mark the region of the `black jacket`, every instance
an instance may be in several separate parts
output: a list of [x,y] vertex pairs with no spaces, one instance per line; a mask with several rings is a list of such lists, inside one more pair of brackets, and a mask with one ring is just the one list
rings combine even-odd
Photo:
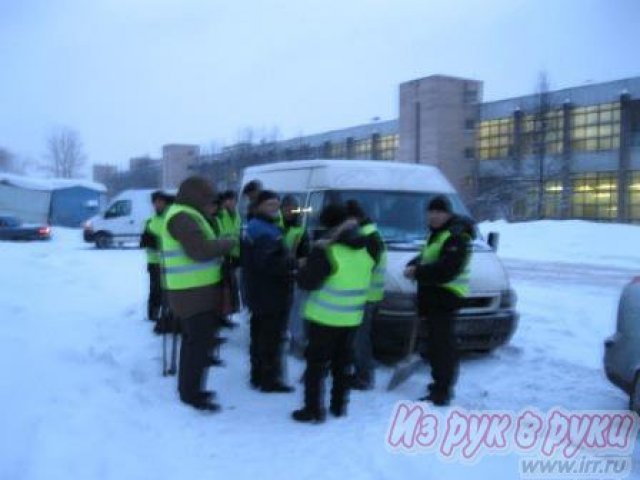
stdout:
[[[378,231],[366,236],[367,245],[367,249],[369,253],[373,259],[376,265],[379,263],[382,254],[385,248],[385,244],[383,239],[380,233]],[[366,219],[360,223],[362,227],[369,225],[373,223],[370,219]]]
[[154,250],[158,250],[160,246],[157,236],[149,230],[149,225],[151,221],[151,218],[146,221],[144,230],[141,236],[139,246],[141,248],[146,248]]
[[431,244],[435,239],[438,233],[449,230],[451,235],[445,242],[442,248],[440,257],[432,264],[420,265],[420,254],[411,260],[407,266],[416,266],[415,278],[418,284],[418,309],[421,315],[426,315],[430,309],[459,309],[462,303],[460,298],[450,291],[440,286],[453,280],[462,272],[470,255],[471,239],[475,238],[475,230],[473,222],[470,218],[454,215],[448,222],[439,229],[432,231],[426,244]]
[[258,314],[276,314],[284,312],[289,308],[291,302],[293,289],[293,275],[295,262],[284,244],[282,232],[273,219],[266,218],[258,214],[248,223],[243,246],[242,265],[248,305],[251,311]]
[[[300,288],[304,290],[311,291],[320,289],[326,280],[332,273],[332,266],[327,255],[326,247],[316,244],[312,248],[305,265],[298,271],[297,278],[297,283]],[[361,235],[358,228],[354,227],[343,231],[337,238],[335,242],[349,247],[353,249],[358,249],[367,248],[367,237]]]

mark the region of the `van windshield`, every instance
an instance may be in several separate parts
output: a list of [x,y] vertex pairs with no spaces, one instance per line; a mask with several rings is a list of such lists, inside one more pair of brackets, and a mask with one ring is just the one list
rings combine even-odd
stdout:
[[[353,199],[358,201],[368,215],[377,225],[386,242],[411,242],[424,240],[427,228],[425,210],[427,204],[433,197],[441,194],[433,192],[379,191],[354,190],[347,191],[328,190],[324,194],[321,204],[340,203]],[[454,213],[468,216],[469,212],[457,194],[446,194],[445,196],[450,200]],[[317,227],[317,211],[315,207],[310,219],[310,228]],[[317,198],[315,204],[319,203]]]

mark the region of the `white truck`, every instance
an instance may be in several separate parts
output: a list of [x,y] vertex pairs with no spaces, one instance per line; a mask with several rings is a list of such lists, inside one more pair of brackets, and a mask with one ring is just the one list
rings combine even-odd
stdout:
[[[453,187],[436,167],[396,162],[346,160],[311,160],[278,163],[246,168],[242,180],[242,187],[251,180],[260,180],[265,189],[296,196],[303,208],[306,224],[312,235],[318,228],[317,215],[326,203],[356,199],[363,205],[367,213],[377,224],[388,246],[388,266],[385,281],[385,296],[373,325],[374,346],[379,357],[393,357],[406,352],[411,330],[416,318],[415,297],[416,285],[402,276],[406,263],[417,254],[426,237],[425,210],[426,204],[434,195],[443,194],[449,198],[456,213],[468,216],[468,211]],[[507,342],[516,329],[518,317],[515,307],[516,296],[511,288],[507,274],[494,249],[480,235],[473,243],[473,253],[471,265],[470,292],[457,318],[456,329],[461,349],[487,351]]]
[[84,242],[95,243],[96,247],[101,249],[139,242],[146,221],[153,213],[153,208],[151,200],[152,189],[137,189],[123,191],[112,199],[105,211],[96,215],[84,223]]

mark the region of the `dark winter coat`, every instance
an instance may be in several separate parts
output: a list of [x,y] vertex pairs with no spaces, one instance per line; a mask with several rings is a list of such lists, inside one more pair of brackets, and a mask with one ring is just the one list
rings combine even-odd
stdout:
[[[197,262],[206,262],[221,257],[230,252],[234,245],[234,241],[225,239],[213,240],[208,240],[196,221],[186,213],[180,213],[171,218],[167,226],[169,232],[181,245],[188,257]],[[169,291],[169,302],[174,314],[181,318],[187,318],[205,312],[221,312],[221,294],[219,284],[182,290],[175,290]],[[186,205],[195,209],[202,213],[206,219],[205,207],[215,199],[215,193],[204,180],[198,182],[188,179],[181,186],[176,199],[176,203]]]
[[254,313],[259,315],[272,314],[280,314],[287,311],[291,302],[295,261],[284,244],[283,232],[273,219],[258,214],[248,222],[243,244],[242,267],[249,309]]
[[420,254],[409,262],[407,266],[416,266],[415,278],[418,284],[418,310],[421,315],[426,315],[430,310],[437,309],[453,310],[461,307],[462,303],[461,299],[449,290],[440,286],[453,280],[462,272],[469,257],[471,246],[471,239],[475,238],[475,230],[473,222],[469,217],[454,215],[447,223],[437,230],[433,229],[426,244],[431,244],[435,238],[437,233],[447,230],[451,231],[451,236],[447,239],[443,246],[440,257],[435,263],[420,265]]
[[[384,251],[385,247],[384,241],[379,231],[378,231],[366,236],[367,245],[367,249],[370,254],[374,260],[376,265],[379,263],[381,256]],[[362,227],[369,225],[373,223],[370,219],[367,218],[360,223]]]

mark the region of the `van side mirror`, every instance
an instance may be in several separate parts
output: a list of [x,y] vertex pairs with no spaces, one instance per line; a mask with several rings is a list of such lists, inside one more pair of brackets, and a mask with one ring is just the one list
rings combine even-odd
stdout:
[[489,232],[487,242],[493,251],[497,251],[498,250],[499,240],[499,233],[497,232]]

